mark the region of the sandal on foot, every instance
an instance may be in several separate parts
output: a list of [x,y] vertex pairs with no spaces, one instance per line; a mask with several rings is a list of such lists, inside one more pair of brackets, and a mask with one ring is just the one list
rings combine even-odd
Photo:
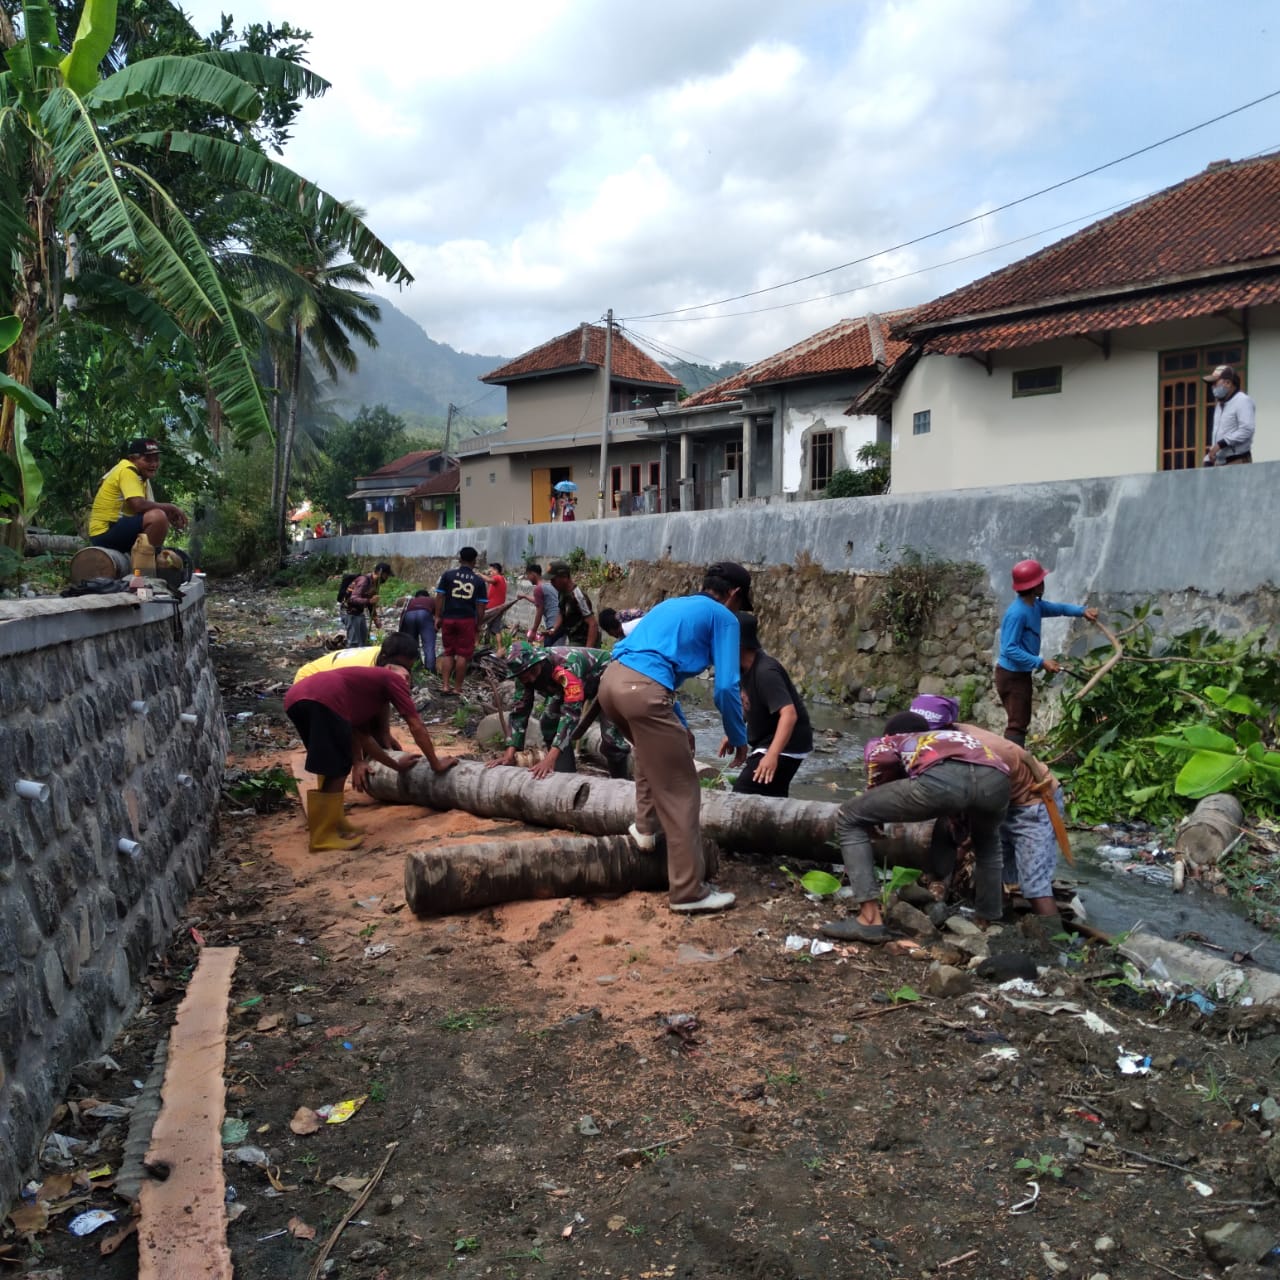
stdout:
[[829,922],[820,927],[820,933],[825,937],[848,941],[859,941],[867,943],[882,943],[889,940],[890,934],[884,925],[870,925],[852,918]]

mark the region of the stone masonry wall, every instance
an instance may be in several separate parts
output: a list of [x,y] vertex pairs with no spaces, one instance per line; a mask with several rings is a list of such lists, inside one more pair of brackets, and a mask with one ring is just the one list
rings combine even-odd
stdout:
[[[128,596],[0,603],[0,1152],[0,1212],[11,1202],[34,1162],[48,1119],[66,1089],[72,1066],[105,1050],[133,1007],[135,987],[153,956],[164,950],[209,856],[226,746],[226,729],[209,656],[203,587],[186,587],[177,626],[171,604],[139,604]],[[22,798],[14,788],[19,778],[47,785],[47,800]],[[141,844],[136,857],[118,851],[121,838]],[[195,714],[195,726],[182,722],[181,713]]]

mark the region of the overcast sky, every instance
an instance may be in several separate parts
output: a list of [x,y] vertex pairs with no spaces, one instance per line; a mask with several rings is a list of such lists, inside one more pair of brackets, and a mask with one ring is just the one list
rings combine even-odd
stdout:
[[437,339],[462,350],[512,356],[612,307],[624,319],[714,301],[878,254],[870,260],[789,288],[699,312],[695,321],[626,319],[627,327],[696,360],[758,359],[843,318],[932,298],[1058,238],[1106,210],[1189,176],[1216,159],[1280,148],[1280,97],[1090,178],[903,250],[879,251],[1004,204],[1280,88],[1280,11],[1264,1],[1207,7],[1182,0],[843,0],[647,0],[641,4],[495,0],[449,5],[402,0],[255,0],[188,0],[184,7],[207,32],[226,9],[238,20],[287,20],[311,29],[310,66],[334,84],[326,98],[306,105],[285,161],[338,197],[356,201],[416,276],[415,285],[387,295]]

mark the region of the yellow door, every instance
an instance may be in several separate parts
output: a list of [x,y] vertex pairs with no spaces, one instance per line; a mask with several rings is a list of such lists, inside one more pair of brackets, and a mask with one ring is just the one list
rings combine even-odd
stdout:
[[550,519],[552,497],[550,468],[536,468],[531,470],[531,522],[536,523],[548,523]]

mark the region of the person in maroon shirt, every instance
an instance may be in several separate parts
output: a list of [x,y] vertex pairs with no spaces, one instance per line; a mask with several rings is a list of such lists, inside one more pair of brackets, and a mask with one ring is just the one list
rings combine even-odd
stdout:
[[421,757],[416,754],[393,757],[378,742],[386,740],[390,708],[394,706],[406,723],[414,740],[436,773],[445,773],[457,763],[455,758],[440,757],[410,695],[409,674],[415,657],[396,655],[381,667],[348,667],[325,670],[295,683],[285,696],[284,707],[306,746],[306,770],[317,775],[317,788],[307,794],[307,814],[311,851],[355,849],[363,836],[344,819],[342,798],[348,772],[356,789],[367,790],[367,756],[399,772],[407,772]]
[[870,836],[874,827],[893,822],[911,822],[960,815],[967,819],[974,847],[976,915],[985,922],[998,919],[1003,913],[1002,871],[1003,857],[998,833],[1011,795],[1008,766],[974,736],[955,729],[932,730],[924,716],[905,711],[888,719],[883,736],[868,743],[865,751],[868,791],[842,806],[835,823],[854,898],[861,905],[857,916],[825,924],[820,932],[829,937],[875,943],[889,938],[882,916]]

